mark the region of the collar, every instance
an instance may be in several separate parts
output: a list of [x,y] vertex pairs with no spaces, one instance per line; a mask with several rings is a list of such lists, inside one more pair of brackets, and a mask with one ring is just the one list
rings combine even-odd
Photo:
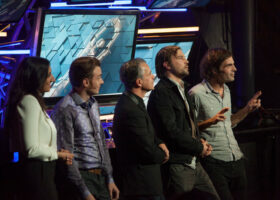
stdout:
[[142,98],[129,91],[126,90],[123,94],[127,96],[137,105],[144,106],[145,108],[144,102]]
[[[208,92],[209,93],[213,93],[218,94],[213,88],[209,82],[205,79],[202,81],[202,84],[204,87],[207,93]],[[227,85],[225,83],[224,85],[224,92],[229,92],[230,91]]]
[[184,89],[184,83],[181,79],[180,82],[178,82],[174,80],[167,77],[168,79],[178,87]]
[[[177,87],[176,83],[174,83],[174,80],[172,80],[166,77],[164,77],[160,79],[166,87],[170,88],[175,87]],[[184,86],[185,90],[187,88],[189,88],[190,84],[189,84],[185,81],[182,80],[183,84],[184,82]]]
[[96,101],[94,97],[92,95],[87,102],[83,100],[79,94],[75,92],[71,92],[70,95],[76,104],[76,105],[81,106],[83,103],[83,105],[86,104],[91,104],[91,105]]

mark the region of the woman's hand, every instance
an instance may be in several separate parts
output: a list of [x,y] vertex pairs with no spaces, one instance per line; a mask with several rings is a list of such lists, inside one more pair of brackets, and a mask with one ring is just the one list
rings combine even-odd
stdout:
[[58,158],[64,160],[67,165],[72,165],[72,161],[74,157],[74,154],[70,153],[68,150],[62,149],[59,151],[58,152]]

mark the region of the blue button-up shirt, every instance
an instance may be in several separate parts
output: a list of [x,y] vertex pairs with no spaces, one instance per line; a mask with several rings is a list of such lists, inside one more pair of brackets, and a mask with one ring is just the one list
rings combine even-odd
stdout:
[[237,160],[243,157],[243,155],[234,136],[232,128],[231,119],[232,112],[231,105],[231,97],[229,88],[224,83],[224,94],[223,98],[216,92],[214,90],[208,82],[205,80],[199,84],[193,87],[189,92],[190,95],[195,104],[197,119],[199,123],[213,117],[215,115],[224,107],[229,107],[229,110],[225,114],[226,119],[215,124],[201,131],[201,135],[212,145],[213,149],[211,155],[213,158],[225,161],[232,161]]
[[73,164],[67,166],[68,173],[67,177],[71,182],[75,184],[84,197],[88,196],[90,193],[81,176],[79,170],[80,169],[102,168],[107,173],[107,182],[113,182],[112,173],[112,169],[108,150],[106,146],[105,137],[100,121],[98,103],[92,96],[87,103],[75,92],[72,92],[66,96],[57,104],[52,113],[51,116],[57,128],[57,143],[58,149],[64,149],[68,150],[72,153],[74,153],[74,157]]

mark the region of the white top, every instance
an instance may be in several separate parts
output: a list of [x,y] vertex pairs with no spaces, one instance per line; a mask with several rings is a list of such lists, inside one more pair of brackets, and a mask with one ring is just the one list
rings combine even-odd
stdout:
[[25,95],[22,100],[17,107],[17,110],[19,114],[19,124],[22,130],[23,142],[24,146],[24,150],[28,158],[33,158],[44,161],[50,161],[58,159],[57,150],[57,143],[56,145],[57,138],[57,134],[56,129],[54,124],[47,114],[42,109],[38,101],[34,96],[30,95]]

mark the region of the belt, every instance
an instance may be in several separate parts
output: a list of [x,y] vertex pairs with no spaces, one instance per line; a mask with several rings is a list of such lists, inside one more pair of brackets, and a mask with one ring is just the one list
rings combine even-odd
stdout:
[[102,173],[102,169],[98,168],[95,168],[86,170],[87,171],[94,174],[101,175]]

